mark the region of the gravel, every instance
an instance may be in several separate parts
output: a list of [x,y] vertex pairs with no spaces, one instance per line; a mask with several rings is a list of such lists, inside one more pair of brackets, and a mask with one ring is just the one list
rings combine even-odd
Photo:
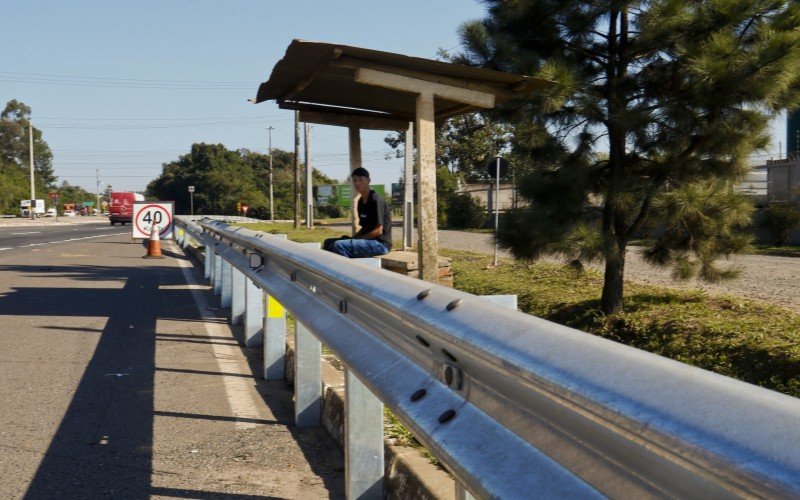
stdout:
[[[626,280],[642,283],[680,289],[700,290],[710,294],[728,294],[783,307],[800,313],[800,260],[790,257],[754,255],[738,255],[722,265],[732,265],[740,269],[741,273],[738,278],[720,283],[706,283],[696,280],[682,281],[674,279],[671,275],[671,270],[654,267],[644,262],[640,255],[640,249],[633,247],[628,250],[626,261],[625,276]],[[460,249],[493,254],[493,238],[491,234],[441,230],[439,234],[439,243],[442,248]],[[510,253],[500,251],[499,256],[510,259]],[[602,265],[591,265],[591,267],[602,271]]]

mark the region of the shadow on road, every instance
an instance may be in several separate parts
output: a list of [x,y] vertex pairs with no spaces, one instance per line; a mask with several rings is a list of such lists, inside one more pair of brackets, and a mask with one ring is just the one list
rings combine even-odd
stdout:
[[[153,431],[155,415],[170,416],[154,411],[154,394],[156,342],[218,343],[239,345],[255,374],[260,374],[260,351],[244,347],[240,327],[233,327],[237,337],[203,337],[156,333],[156,320],[227,322],[225,309],[213,307],[215,318],[203,318],[199,313],[180,266],[165,265],[163,260],[148,260],[145,265],[126,267],[81,265],[67,266],[0,266],[0,271],[35,277],[41,286],[26,288],[12,288],[10,292],[0,295],[0,316],[53,317],[53,323],[38,328],[99,335],[99,340],[54,436],[25,494],[25,498],[87,498],[106,497],[139,498],[156,495],[183,498],[269,498],[170,488],[152,487]],[[257,377],[252,380],[276,420],[259,420],[255,423],[266,425],[287,425],[314,473],[319,475],[332,497],[343,497],[343,465],[341,452],[322,428],[299,430],[294,426],[291,393],[285,383],[261,381]],[[57,326],[58,317],[107,317],[104,329]],[[75,288],[47,287],[48,278],[76,281]],[[208,304],[218,303],[210,291],[204,291]],[[195,278],[202,283],[201,271],[194,268]],[[227,376],[231,374],[213,372],[208,374]],[[187,376],[195,374],[186,369]]]

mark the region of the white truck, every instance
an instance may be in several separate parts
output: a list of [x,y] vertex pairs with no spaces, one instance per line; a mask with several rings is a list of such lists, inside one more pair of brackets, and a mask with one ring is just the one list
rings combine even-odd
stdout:
[[[34,208],[34,214],[37,216],[43,216],[46,212],[45,207],[45,203],[43,199],[37,199],[32,201],[35,201]],[[21,200],[20,207],[20,213],[22,217],[30,217],[31,200]]]

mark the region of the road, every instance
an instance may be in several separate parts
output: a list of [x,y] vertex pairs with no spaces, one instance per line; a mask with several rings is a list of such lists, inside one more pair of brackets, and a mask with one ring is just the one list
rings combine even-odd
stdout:
[[[231,327],[199,273],[175,245],[163,241],[164,260],[143,259],[144,247],[130,242],[129,230],[100,223],[81,223],[82,227],[6,226],[0,232],[4,245],[17,245],[0,253],[0,400],[4,405],[0,417],[0,498],[315,498],[342,497],[344,486],[341,452],[322,429],[299,430],[292,425],[291,395],[284,383],[256,380],[252,374],[261,372],[260,350],[242,348],[241,327]],[[57,234],[90,239],[44,244]]]
[[130,226],[122,227],[109,225],[107,219],[89,218],[81,218],[75,222],[63,222],[63,216],[61,223],[46,219],[33,221],[15,220],[0,220],[0,252],[5,251],[39,247],[54,244],[59,244],[114,235],[131,234]]

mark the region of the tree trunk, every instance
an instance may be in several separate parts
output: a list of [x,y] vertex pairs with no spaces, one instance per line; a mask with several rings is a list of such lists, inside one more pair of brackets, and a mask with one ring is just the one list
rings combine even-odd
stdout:
[[623,281],[624,275],[625,253],[626,249],[624,244],[620,245],[620,242],[612,242],[606,248],[606,260],[604,276],[604,284],[602,293],[601,304],[602,311],[607,314],[612,314],[623,310]]

